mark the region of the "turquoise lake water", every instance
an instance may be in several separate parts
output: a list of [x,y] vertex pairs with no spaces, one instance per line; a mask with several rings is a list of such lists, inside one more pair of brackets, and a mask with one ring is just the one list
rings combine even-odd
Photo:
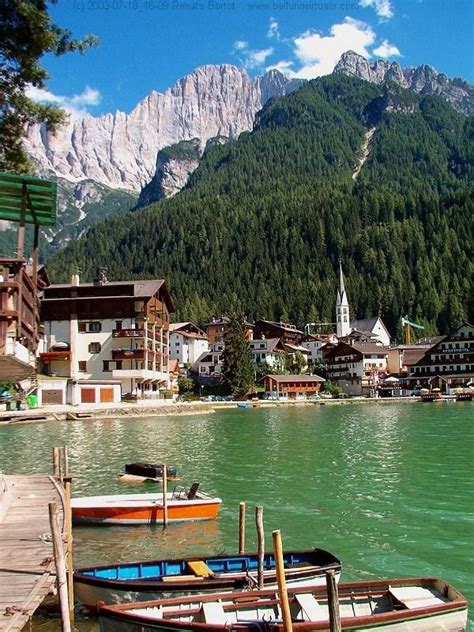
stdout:
[[[474,604],[474,409],[472,403],[447,403],[355,404],[227,410],[203,415],[53,422],[0,427],[0,469],[8,474],[51,471],[51,447],[68,444],[74,495],[142,492],[145,488],[116,481],[126,462],[139,461],[164,462],[178,467],[184,485],[199,479],[202,489],[224,499],[218,521],[173,525],[164,531],[159,527],[82,527],[74,530],[75,565],[233,551],[237,550],[239,501],[247,502],[247,550],[256,548],[254,514],[257,504],[263,507],[267,548],[271,548],[271,531],[280,528],[285,548],[325,547],[343,559],[342,580],[362,580],[366,578],[433,575],[449,580]],[[58,620],[37,617],[31,629],[46,632],[59,629]],[[79,620],[76,627],[82,631],[97,630],[94,621]],[[471,627],[474,631],[474,611],[471,605]]]

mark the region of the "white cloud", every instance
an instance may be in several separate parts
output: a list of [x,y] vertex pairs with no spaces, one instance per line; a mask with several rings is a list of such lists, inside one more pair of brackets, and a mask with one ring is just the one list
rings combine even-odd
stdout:
[[234,42],[233,48],[236,50],[242,50],[247,48],[248,47],[248,43],[247,41],[237,40],[238,41]]
[[246,56],[244,64],[246,68],[256,68],[261,66],[265,64],[266,60],[274,51],[274,49],[270,47],[270,48],[258,50],[250,50],[246,52]]
[[344,22],[332,25],[329,36],[325,36],[313,31],[307,31],[294,39],[294,53],[301,66],[292,76],[302,78],[309,79],[331,73],[342,54],[350,49],[366,58],[370,57],[369,47],[375,42],[375,33],[368,24],[346,16]]
[[280,38],[279,24],[275,18],[271,17],[269,23],[269,28],[267,34],[268,39],[276,38],[278,41]]
[[394,14],[393,9],[391,4],[391,0],[359,0],[359,6],[364,7],[362,8],[372,7],[380,18],[387,20],[391,18]]
[[399,49],[394,45],[390,44],[387,40],[383,40],[382,44],[373,50],[373,54],[384,59],[395,56],[401,56]]
[[99,104],[101,100],[101,96],[98,90],[88,86],[80,93],[71,97],[59,95],[56,95],[48,90],[30,86],[26,91],[26,96],[36,102],[48,103],[56,105],[68,111],[72,118],[81,118],[88,112],[88,108]]
[[265,49],[249,49],[246,41],[239,40],[233,43],[234,53],[239,53],[241,57],[240,61],[246,69],[253,69],[258,68],[264,65],[267,59],[274,51],[274,49],[270,47]]
[[291,78],[295,76],[295,72],[293,68],[293,62],[288,60],[283,60],[272,65],[265,68],[265,71],[276,70],[287,76]]

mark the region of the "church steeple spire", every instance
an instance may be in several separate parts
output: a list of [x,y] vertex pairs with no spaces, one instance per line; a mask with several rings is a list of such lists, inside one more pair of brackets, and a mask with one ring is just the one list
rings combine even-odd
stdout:
[[336,331],[339,338],[347,335],[351,332],[350,323],[349,305],[344,283],[344,279],[341,262],[339,262],[339,289],[337,293],[336,310]]

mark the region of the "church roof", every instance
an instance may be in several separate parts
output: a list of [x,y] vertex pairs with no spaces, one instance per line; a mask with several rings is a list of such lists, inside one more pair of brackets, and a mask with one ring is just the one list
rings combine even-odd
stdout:
[[352,328],[362,332],[372,332],[376,325],[380,317],[373,317],[375,318],[364,319],[351,321],[350,325]]

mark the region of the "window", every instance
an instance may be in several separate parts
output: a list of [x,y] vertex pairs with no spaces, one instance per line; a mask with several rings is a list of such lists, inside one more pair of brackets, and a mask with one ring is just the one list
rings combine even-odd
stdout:
[[87,372],[87,361],[79,361],[78,363],[79,371],[82,372]]
[[116,368],[117,370],[121,370],[122,368],[122,360],[118,360],[120,361],[116,361]]
[[91,332],[101,332],[102,328],[102,326],[101,322],[90,322],[88,325],[88,331]]
[[91,342],[89,345],[88,349],[89,353],[94,354],[99,354],[101,351],[101,343],[97,342]]
[[104,360],[103,363],[103,372],[109,372],[111,370],[109,366],[109,362],[108,360]]
[[120,330],[122,329],[123,321],[119,320],[120,321],[115,321],[115,329]]
[[87,323],[83,322],[79,322],[78,327],[79,332],[86,332],[86,327]]

